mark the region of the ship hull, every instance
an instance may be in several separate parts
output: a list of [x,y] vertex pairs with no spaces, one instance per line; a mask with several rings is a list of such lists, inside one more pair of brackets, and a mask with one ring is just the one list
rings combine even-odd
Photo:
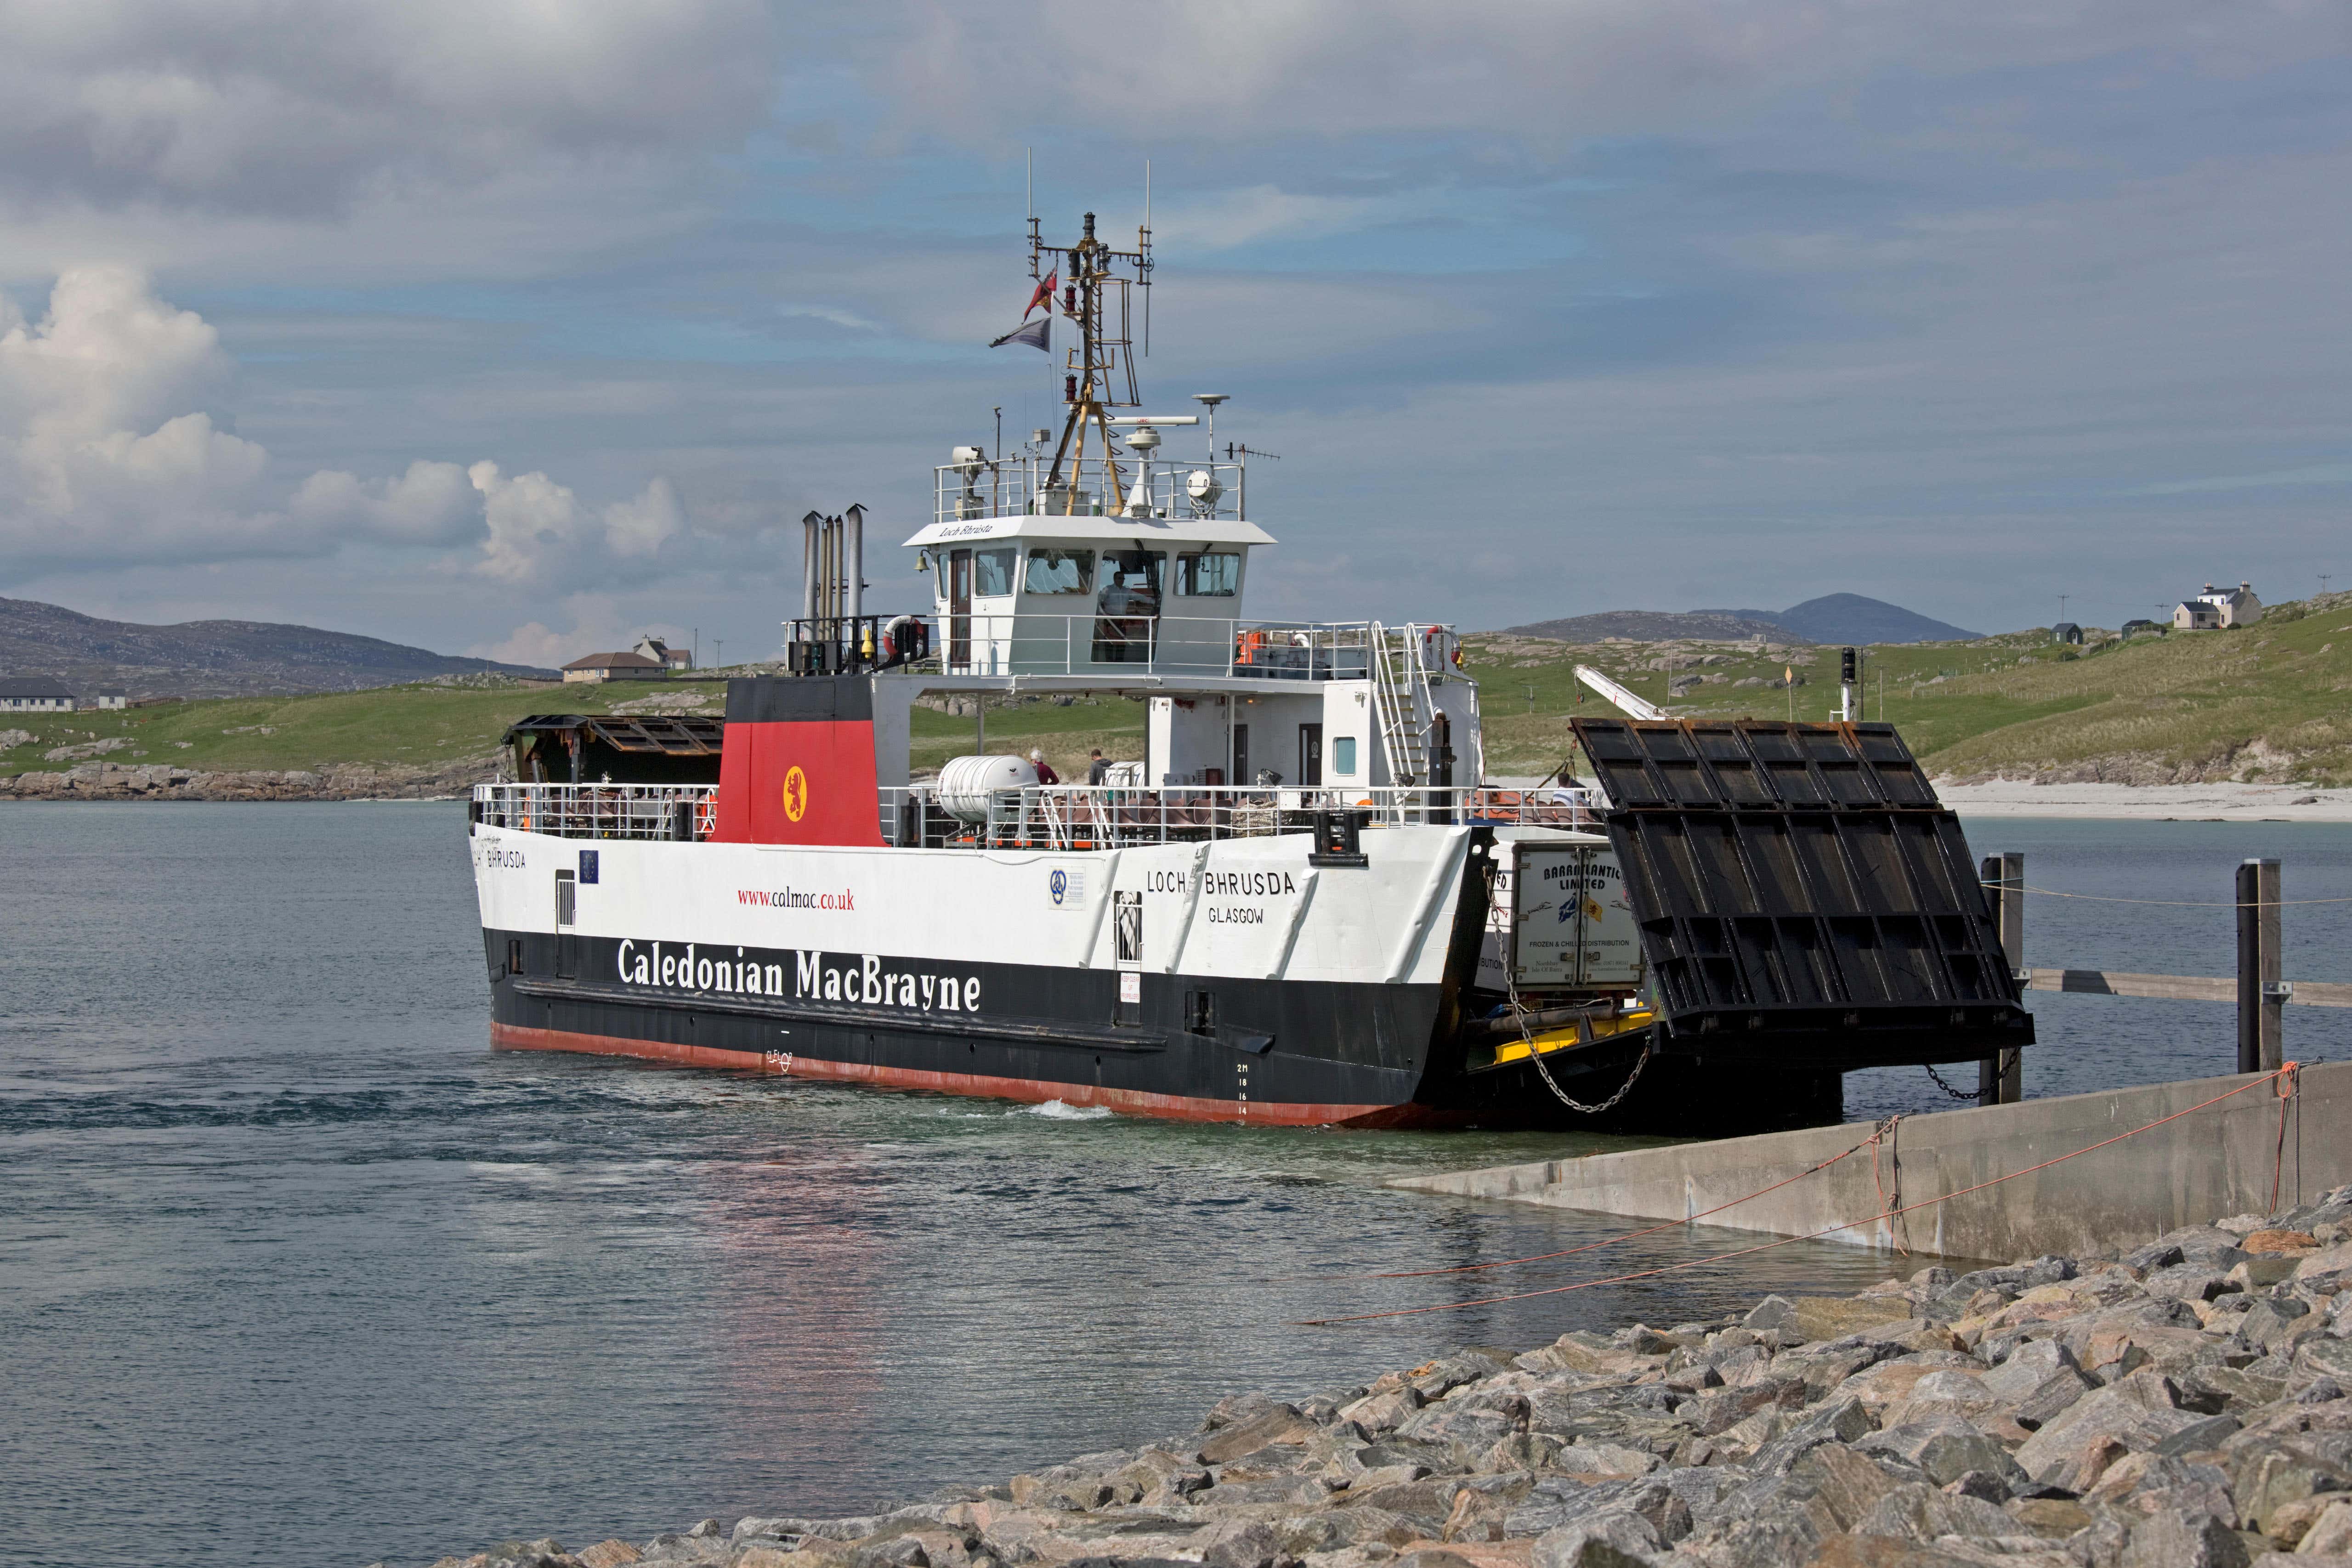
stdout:
[[492,997],[491,1043],[501,1050],[574,1051],[912,1091],[1066,1103],[1172,1119],[1280,1125],[1429,1126],[1514,1120],[1485,1085],[1459,1095],[1458,980],[1474,969],[1484,882],[1467,873],[1485,833],[1454,826],[1388,830],[1361,864],[1316,865],[1305,835],[1068,853],[577,841],[476,825],[474,852]]

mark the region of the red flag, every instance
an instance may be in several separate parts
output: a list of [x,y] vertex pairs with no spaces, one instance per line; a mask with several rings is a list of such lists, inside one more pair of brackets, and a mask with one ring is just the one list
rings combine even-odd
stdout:
[[1050,272],[1035,289],[1024,313],[1024,322],[1040,303],[1045,303],[1050,316],[1053,306],[1052,298],[1058,283],[1058,276],[1056,272]]

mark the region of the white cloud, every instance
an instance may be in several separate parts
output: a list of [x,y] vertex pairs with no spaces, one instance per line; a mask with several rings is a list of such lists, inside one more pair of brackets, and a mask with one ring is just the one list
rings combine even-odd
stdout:
[[685,517],[668,480],[656,476],[638,498],[612,504],[604,511],[605,538],[612,554],[624,559],[651,557],[685,528]]
[[502,639],[476,644],[467,650],[468,656],[553,669],[588,653],[629,649],[645,634],[661,636],[673,647],[690,646],[691,630],[660,622],[635,623],[624,617],[619,601],[608,594],[587,592],[567,595],[562,606],[572,624],[569,630],[558,632],[539,620],[518,626]]
[[86,0],[68,5],[21,0],[0,5],[0,189],[26,203],[106,208],[150,204],[220,214],[331,214],[403,184],[466,185],[535,163],[667,155],[736,140],[759,120],[771,89],[779,41],[772,12],[757,0],[351,0],[326,8],[283,0]]
[[210,323],[158,298],[142,274],[122,267],[76,267],[59,275],[45,315],[35,323],[0,295],[0,551],[16,577],[77,566],[216,562],[268,556],[321,556],[351,544],[433,550],[480,541],[475,570],[499,582],[588,582],[624,561],[645,564],[688,531],[673,486],[656,476],[637,495],[594,510],[541,471],[504,478],[497,464],[415,460],[397,477],[364,478],[342,468],[316,471],[287,495],[270,483],[270,453],[226,428],[203,403],[224,391],[234,368]]
[[192,312],[176,310],[154,297],[142,276],[125,268],[96,267],[69,269],[57,282],[46,317],[29,325],[11,304],[0,339],[0,539],[19,563],[105,557],[137,559],[188,559],[196,554],[235,555],[282,546],[285,522],[253,508],[268,455],[260,446],[218,428],[209,412],[184,410],[225,380],[229,367],[212,328]]
[[483,499],[488,532],[476,570],[505,582],[575,581],[596,577],[610,560],[650,557],[685,530],[685,517],[670,483],[657,476],[636,498],[612,503],[597,513],[583,507],[572,490],[538,471],[506,478],[495,462],[474,463],[467,475]]
[[460,544],[483,534],[482,495],[474,486],[466,469],[456,464],[419,459],[399,478],[362,481],[349,472],[322,470],[310,476],[296,491],[289,507],[295,517],[324,526],[349,524],[355,533],[385,543],[436,545]]

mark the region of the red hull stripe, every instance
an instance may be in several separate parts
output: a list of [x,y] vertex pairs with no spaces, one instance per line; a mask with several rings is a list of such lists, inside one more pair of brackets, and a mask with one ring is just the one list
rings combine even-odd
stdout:
[[1405,1127],[1433,1125],[1449,1118],[1415,1104],[1282,1103],[1209,1099],[1080,1084],[870,1065],[535,1028],[494,1022],[490,1031],[494,1049],[562,1051],[626,1056],[698,1067],[761,1072],[1034,1103],[1051,1101],[1164,1119],[1290,1126]]

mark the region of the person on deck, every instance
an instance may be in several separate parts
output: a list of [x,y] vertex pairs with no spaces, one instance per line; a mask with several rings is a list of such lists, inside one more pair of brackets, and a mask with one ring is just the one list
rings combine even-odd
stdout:
[[1091,751],[1087,782],[1089,786],[1099,787],[1106,783],[1109,765],[1099,747]]
[[1059,777],[1045,760],[1042,749],[1033,749],[1028,758],[1034,768],[1040,785],[1055,785],[1060,782]]

